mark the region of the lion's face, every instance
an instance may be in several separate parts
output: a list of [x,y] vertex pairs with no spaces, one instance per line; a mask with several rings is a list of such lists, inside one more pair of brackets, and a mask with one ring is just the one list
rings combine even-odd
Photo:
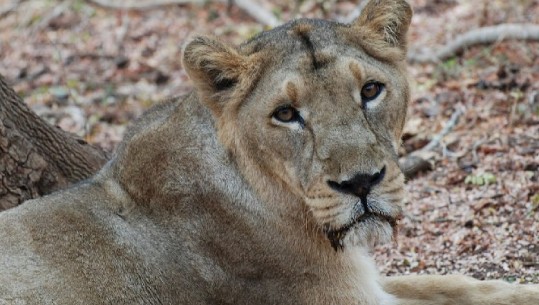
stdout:
[[315,221],[327,235],[335,248],[349,242],[354,243],[390,236],[396,220],[400,214],[399,204],[402,197],[403,177],[398,167],[396,153],[407,104],[407,90],[405,78],[396,69],[382,65],[372,65],[354,56],[338,56],[327,49],[327,55],[334,59],[325,66],[315,69],[305,68],[310,65],[308,54],[296,54],[281,70],[260,81],[269,85],[254,91],[239,110],[237,118],[238,130],[241,141],[248,148],[250,156],[265,169],[289,186],[291,191],[304,200]]
[[[188,71],[201,91],[201,98],[213,111],[217,119],[218,131],[223,142],[236,156],[247,160],[282,185],[305,205],[307,214],[335,249],[353,245],[368,245],[391,237],[401,213],[400,203],[403,193],[403,176],[398,166],[396,153],[404,123],[409,93],[408,85],[402,63],[404,46],[402,31],[406,32],[411,12],[406,4],[399,12],[405,16],[389,14],[389,26],[397,27],[388,32],[397,36],[386,37],[387,33],[380,33],[376,46],[356,41],[363,29],[365,38],[373,34],[367,31],[370,27],[379,28],[379,24],[373,25],[372,19],[383,22],[384,12],[371,12],[368,20],[349,26],[321,21],[300,20],[261,34],[245,44],[237,52],[212,40],[200,39],[187,47],[184,62]],[[220,55],[212,55],[213,62],[207,56],[212,51]],[[374,8],[367,6],[365,14]],[[386,1],[401,4],[405,1]],[[251,173],[250,180],[258,178]]]

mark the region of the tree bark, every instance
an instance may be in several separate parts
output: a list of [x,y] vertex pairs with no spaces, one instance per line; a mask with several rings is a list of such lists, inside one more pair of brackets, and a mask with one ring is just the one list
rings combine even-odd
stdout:
[[29,199],[39,197],[89,177],[93,174],[107,161],[108,157],[104,151],[91,145],[79,138],[58,128],[52,126],[35,114],[7,84],[0,74],[0,211],[13,207]]

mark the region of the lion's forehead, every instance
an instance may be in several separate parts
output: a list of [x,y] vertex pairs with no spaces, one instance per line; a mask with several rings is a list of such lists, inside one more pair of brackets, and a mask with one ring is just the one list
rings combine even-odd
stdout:
[[[266,97],[270,91],[272,96],[278,96],[277,100],[285,99],[292,102],[300,100],[302,106],[321,100],[337,102],[340,97],[352,98],[356,100],[362,85],[368,81],[378,81],[385,84],[391,84],[398,79],[395,75],[357,57],[345,55],[332,58],[325,68],[313,69],[312,64],[313,59],[307,54],[303,53],[291,58],[279,66],[273,67],[272,72],[265,75],[260,83],[265,84],[254,90],[260,95]],[[327,48],[319,52],[328,57],[335,53],[335,49]],[[299,104],[293,105],[299,107]]]
[[[325,88],[334,91],[341,92],[345,89],[354,89],[347,80],[355,81],[359,87],[368,79],[379,81],[383,83],[396,82],[402,82],[401,77],[395,73],[400,73],[392,63],[382,62],[369,55],[360,47],[356,45],[352,46],[349,40],[341,33],[349,26],[330,21],[301,19],[262,33],[248,41],[240,47],[240,52],[247,55],[260,52],[267,55],[258,57],[265,61],[262,70],[265,70],[262,83],[276,85],[278,91],[284,92],[289,80],[296,83],[300,88],[304,83],[310,92],[319,92]],[[273,81],[268,82],[272,77]]]
[[277,28],[268,32],[264,32],[257,36],[240,47],[240,52],[246,55],[251,55],[255,53],[261,53],[265,55],[260,57],[265,61],[264,69],[276,69],[280,68],[302,70],[307,74],[310,72],[317,72],[333,66],[337,59],[343,56],[354,56],[361,57],[363,52],[359,49],[351,47],[339,32],[338,27],[345,27],[345,26],[332,22],[320,20],[300,20]]
[[337,34],[336,28],[342,25],[330,21],[322,20],[299,19],[275,28],[271,30],[262,32],[246,42],[240,47],[241,51],[247,55],[265,49],[270,49],[274,51],[286,53],[303,50],[306,46],[304,43],[311,44],[315,49],[335,44],[339,39],[340,35]]

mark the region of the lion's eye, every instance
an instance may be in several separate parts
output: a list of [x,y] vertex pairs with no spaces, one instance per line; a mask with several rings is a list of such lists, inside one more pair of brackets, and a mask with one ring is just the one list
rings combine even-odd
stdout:
[[376,99],[383,90],[385,86],[381,83],[377,82],[369,82],[363,86],[361,90],[361,94],[362,102],[365,103],[370,101]]
[[278,108],[273,112],[272,117],[281,122],[286,123],[294,122],[295,121],[299,121],[301,118],[298,111],[294,108],[290,106],[286,105],[288,106],[282,106]]

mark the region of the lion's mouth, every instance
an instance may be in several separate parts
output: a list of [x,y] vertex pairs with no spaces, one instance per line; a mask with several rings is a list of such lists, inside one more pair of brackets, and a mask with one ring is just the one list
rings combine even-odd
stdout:
[[396,235],[398,226],[398,222],[401,218],[401,214],[395,217],[378,213],[375,213],[370,211],[366,211],[365,213],[357,215],[352,221],[345,225],[337,229],[330,229],[328,225],[328,227],[324,228],[324,232],[330,242],[332,247],[335,251],[342,250],[344,246],[343,241],[346,236],[353,227],[360,223],[372,220],[384,222],[388,223],[392,228],[394,232],[394,235]]

